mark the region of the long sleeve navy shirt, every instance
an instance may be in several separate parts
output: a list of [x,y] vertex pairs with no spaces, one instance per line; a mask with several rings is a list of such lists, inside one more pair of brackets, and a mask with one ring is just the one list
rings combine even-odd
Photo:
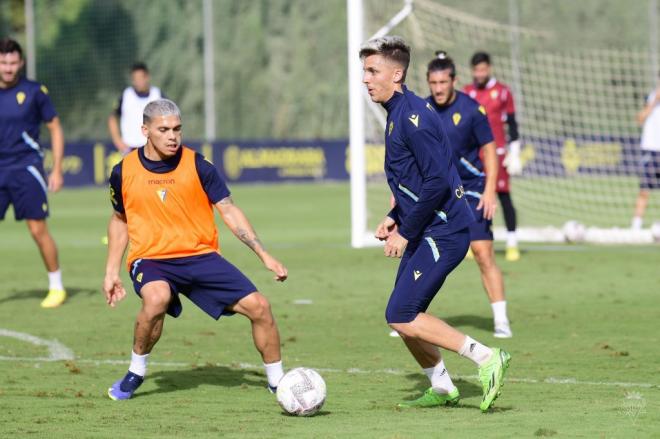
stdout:
[[419,240],[423,235],[442,236],[459,231],[474,221],[474,217],[467,203],[459,175],[452,159],[453,155],[439,117],[432,105],[416,95],[403,86],[403,93],[396,92],[390,100],[383,104],[388,113],[385,137],[385,174],[397,204],[388,215],[398,223],[399,233],[409,241]]

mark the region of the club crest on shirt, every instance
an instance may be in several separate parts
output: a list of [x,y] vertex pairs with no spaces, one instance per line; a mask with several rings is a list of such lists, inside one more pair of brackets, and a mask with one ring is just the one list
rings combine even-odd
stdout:
[[160,189],[156,191],[156,192],[161,201],[162,202],[164,203],[166,198],[167,190],[168,189]]
[[21,105],[23,104],[26,98],[26,94],[22,91],[19,91],[16,95],[16,99],[18,104]]
[[457,112],[452,115],[452,119],[455,126],[456,126],[460,123],[461,119],[461,114]]
[[391,135],[392,132],[394,128],[394,123],[392,120],[389,125],[388,132],[388,136]]
[[498,98],[499,95],[498,90],[492,90],[490,93],[490,98],[494,100]]
[[417,127],[419,126],[419,116],[418,114],[414,114],[410,116],[409,119],[414,126]]

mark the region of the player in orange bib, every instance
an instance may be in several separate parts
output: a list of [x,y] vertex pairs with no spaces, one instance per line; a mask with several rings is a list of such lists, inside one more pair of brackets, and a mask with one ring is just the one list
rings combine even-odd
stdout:
[[213,318],[218,319],[223,315],[242,314],[251,321],[254,342],[263,359],[270,391],[274,392],[283,374],[279,333],[267,299],[261,294],[250,280],[220,254],[214,218],[213,205],[218,209],[227,227],[257,254],[267,268],[275,273],[275,281],[285,281],[288,275],[287,269],[266,251],[244,213],[233,201],[228,188],[215,167],[199,154],[182,145],[182,128],[180,112],[175,103],[165,98],[149,103],[144,110],[142,131],[147,139],[146,145],[131,152],[113,169],[110,180],[110,193],[114,210],[108,226],[108,256],[103,287],[107,303],[114,307],[126,294],[119,275],[122,259],[128,245],[127,267],[136,292],[142,298],[142,307],[136,319],[132,357],[127,374],[108,389],[108,396],[114,400],[130,399],[144,380],[148,356],[161,335],[166,313],[177,318],[183,310],[179,295],[184,295]]

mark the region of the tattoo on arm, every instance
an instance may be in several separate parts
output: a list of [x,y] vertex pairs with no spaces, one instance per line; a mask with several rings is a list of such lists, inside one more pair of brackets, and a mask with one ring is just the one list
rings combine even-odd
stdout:
[[236,234],[240,240],[253,250],[255,251],[259,249],[264,249],[263,245],[259,238],[253,233],[251,234],[247,229],[238,228]]

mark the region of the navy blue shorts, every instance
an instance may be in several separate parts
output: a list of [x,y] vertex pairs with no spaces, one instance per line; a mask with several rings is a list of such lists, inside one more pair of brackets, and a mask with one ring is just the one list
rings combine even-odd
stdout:
[[449,235],[437,237],[425,236],[421,240],[409,243],[402,258],[393,290],[386,309],[386,319],[388,323],[408,323],[415,319],[418,314],[426,311],[430,303],[440,289],[450,272],[459,265],[466,255],[470,242],[470,236],[468,228]]
[[660,151],[648,151],[644,150],[642,153],[641,166],[641,174],[640,189],[660,189]]
[[47,194],[47,187],[45,171],[41,165],[15,169],[0,169],[0,220],[3,220],[10,204],[13,205],[15,220],[31,219],[38,220],[47,218],[49,213]]
[[138,259],[132,263],[130,273],[136,293],[140,296],[140,291],[143,285],[153,281],[166,281],[170,286],[172,297],[166,313],[177,318],[182,312],[182,305],[178,294],[182,294],[216,320],[222,315],[233,315],[225,308],[236,303],[244,297],[258,290],[253,283],[233,265],[216,252],[196,256],[167,259]]
[[493,241],[492,220],[486,219],[483,215],[483,207],[481,210],[477,210],[480,199],[470,194],[469,191],[466,191],[466,197],[469,205],[475,217],[475,221],[470,224],[469,228],[470,236],[470,240],[474,241],[486,240]]

